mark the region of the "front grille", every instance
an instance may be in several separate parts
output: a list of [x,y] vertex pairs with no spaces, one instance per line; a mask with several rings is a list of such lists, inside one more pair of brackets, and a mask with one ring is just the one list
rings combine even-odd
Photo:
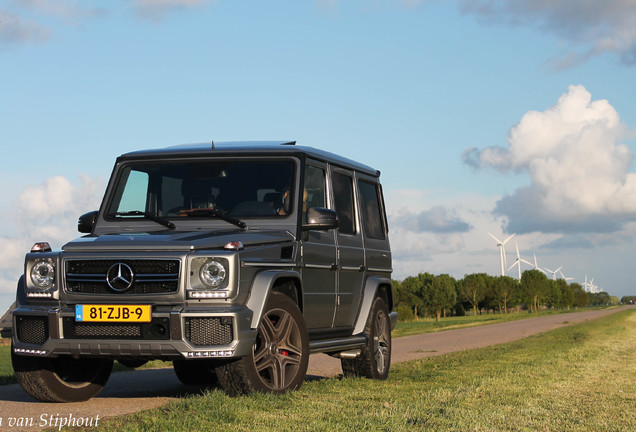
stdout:
[[124,340],[170,340],[169,322],[169,318],[153,318],[150,323],[113,323],[77,322],[71,317],[64,317],[63,322],[64,339],[101,339]]
[[186,339],[196,346],[203,346],[226,345],[230,344],[233,339],[233,327],[231,318],[223,317],[214,317],[210,318],[185,318],[185,335]]
[[18,316],[16,319],[16,331],[17,338],[20,342],[41,345],[49,338],[48,325],[48,317],[36,317]]
[[[70,293],[93,294],[118,294],[129,295],[162,294],[177,293],[179,288],[180,260],[170,259],[161,260],[155,259],[137,259],[121,260],[110,259],[106,260],[66,260],[66,291]],[[133,274],[130,288],[115,290],[110,287],[106,278],[110,268],[119,264],[124,264],[130,268]]]

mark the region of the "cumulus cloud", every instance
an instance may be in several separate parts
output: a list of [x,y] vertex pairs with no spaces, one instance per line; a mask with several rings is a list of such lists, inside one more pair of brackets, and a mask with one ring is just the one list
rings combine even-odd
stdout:
[[16,227],[12,235],[0,236],[0,247],[3,253],[0,263],[0,294],[14,292],[17,279],[23,273],[24,255],[36,241],[48,241],[55,249],[80,235],[77,231],[77,220],[81,214],[97,209],[102,198],[105,182],[101,179],[80,175],[78,179],[73,181],[61,176],[49,178],[39,185],[27,187],[18,197],[13,206],[13,213],[9,216],[5,214],[4,219],[14,219],[3,221],[5,227],[12,225]]
[[571,86],[568,92],[560,97],[555,105],[542,112],[529,111],[509,133],[507,148],[493,147],[480,150],[473,148],[466,150],[463,155],[464,162],[476,168],[492,167],[503,172],[511,170],[529,173],[532,185],[520,189],[498,201],[495,210],[496,214],[508,216],[508,231],[525,232],[537,231],[548,232],[613,232],[620,228],[625,221],[636,219],[636,174],[628,171],[633,159],[631,151],[619,141],[625,138],[628,132],[615,109],[605,100],[592,101],[590,93],[582,86]]
[[50,21],[58,20],[75,25],[85,19],[105,13],[103,8],[87,7],[79,2],[72,2],[61,0],[14,0],[7,3],[7,7],[0,10],[0,44],[10,46],[25,43],[44,42],[51,38],[53,32],[49,26]]
[[143,17],[154,20],[160,20],[167,13],[177,10],[182,10],[202,6],[214,0],[133,0],[133,4],[138,14]]
[[636,64],[636,6],[633,0],[591,0],[574,3],[568,0],[460,0],[461,9],[464,13],[476,15],[482,22],[489,24],[507,24],[513,26],[532,26],[554,34],[561,38],[567,47],[577,46],[579,50],[565,51],[550,62],[558,68],[568,67],[603,53],[612,53],[617,55],[621,62],[630,65]]
[[466,232],[471,229],[471,225],[465,222],[453,211],[440,206],[433,206],[430,210],[426,210],[419,213],[406,212],[396,217],[394,222],[407,230],[414,232],[449,233],[457,233]]
[[[44,42],[51,38],[54,32],[52,28],[57,24],[77,26],[83,24],[86,20],[107,15],[112,6],[95,7],[79,0],[9,0],[0,11],[0,46],[13,46],[25,43]],[[131,0],[128,4],[131,9],[141,17],[157,21],[161,19],[170,12],[200,7],[215,0]]]
[[11,45],[28,42],[41,42],[47,40],[51,34],[48,29],[33,22],[27,21],[23,19],[19,16],[7,10],[0,9],[0,43],[7,45]]
[[12,3],[18,7],[36,12],[43,15],[57,17],[67,19],[79,19],[101,14],[103,13],[103,9],[91,7],[87,7],[84,5],[80,6],[83,2],[79,1],[57,0],[14,0]]

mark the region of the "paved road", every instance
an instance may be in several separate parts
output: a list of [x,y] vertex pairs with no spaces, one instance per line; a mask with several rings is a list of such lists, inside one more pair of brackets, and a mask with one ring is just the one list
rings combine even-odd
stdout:
[[[85,425],[92,424],[106,417],[126,414],[163,405],[177,398],[199,393],[199,388],[182,385],[170,368],[113,373],[103,392],[88,402],[62,404],[38,402],[26,394],[19,385],[0,386],[0,431],[37,430],[47,427],[55,427],[70,416],[77,422],[83,421]],[[598,318],[625,308],[565,314],[442,332],[410,336],[394,339],[392,357],[394,363],[453,352],[509,342],[571,324]],[[308,375],[312,377],[329,377],[341,374],[340,361],[323,354],[311,356]]]

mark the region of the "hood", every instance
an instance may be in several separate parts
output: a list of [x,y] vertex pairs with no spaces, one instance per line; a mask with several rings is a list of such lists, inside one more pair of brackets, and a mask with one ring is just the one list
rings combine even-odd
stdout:
[[169,231],[151,232],[106,234],[98,236],[86,236],[74,240],[61,247],[66,252],[105,252],[154,251],[190,251],[214,249],[221,249],[229,242],[242,242],[245,247],[259,245],[292,241],[295,237],[288,231],[281,230],[263,231],[248,231],[233,230],[229,231]]

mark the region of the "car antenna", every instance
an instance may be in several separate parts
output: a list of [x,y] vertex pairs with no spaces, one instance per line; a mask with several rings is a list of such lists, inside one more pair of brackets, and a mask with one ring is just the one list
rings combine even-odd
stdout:
[[215,145],[213,140],[211,140],[211,149],[214,150],[215,150]]

